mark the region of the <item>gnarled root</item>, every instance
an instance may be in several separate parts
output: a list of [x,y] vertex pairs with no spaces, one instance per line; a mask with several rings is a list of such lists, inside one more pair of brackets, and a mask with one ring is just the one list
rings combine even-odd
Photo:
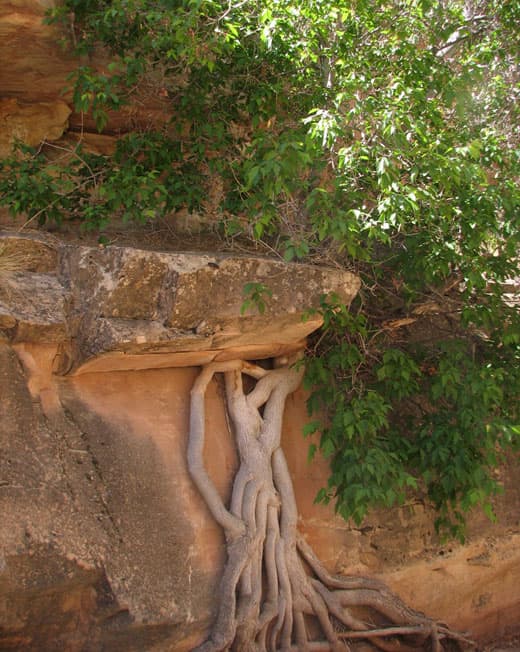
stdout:
[[[207,365],[195,383],[192,393],[188,462],[191,475],[214,517],[225,531],[228,557],[221,582],[219,611],[209,639],[197,648],[196,652],[316,652],[353,650],[360,640],[376,649],[392,652],[458,650],[472,646],[471,641],[407,606],[382,583],[364,577],[336,577],[329,574],[297,531],[297,512],[292,483],[280,442],[283,411],[286,397],[300,384],[302,368],[288,367],[267,371],[241,360]],[[204,392],[213,375],[218,372],[225,373],[228,410],[233,423],[240,462],[240,467],[235,479],[229,511],[225,506],[203,467],[202,456],[204,441]],[[256,387],[248,395],[243,390],[242,373],[257,379]]]

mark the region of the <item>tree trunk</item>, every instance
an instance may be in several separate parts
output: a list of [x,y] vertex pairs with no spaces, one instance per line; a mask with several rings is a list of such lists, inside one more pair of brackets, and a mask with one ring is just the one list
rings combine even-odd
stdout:
[[[188,450],[188,463],[190,474],[215,519],[224,530],[227,544],[227,560],[221,581],[218,614],[208,640],[197,648],[196,652],[316,652],[353,650],[360,640],[376,649],[391,651],[461,649],[472,642],[407,606],[382,583],[363,577],[334,577],[327,572],[297,530],[297,509],[293,488],[284,453],[280,445],[285,398],[299,386],[303,373],[302,361],[268,370],[241,360],[207,364],[196,380],[191,392],[190,428]],[[233,426],[240,464],[235,478],[229,507],[224,504],[204,468],[203,455],[205,432],[205,391],[215,373],[224,373],[226,390],[227,408]],[[243,387],[243,374],[257,380],[254,388],[246,394]]]

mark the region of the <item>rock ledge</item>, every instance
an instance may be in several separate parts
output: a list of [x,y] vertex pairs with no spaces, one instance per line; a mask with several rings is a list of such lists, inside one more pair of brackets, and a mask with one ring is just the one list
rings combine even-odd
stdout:
[[[272,259],[215,254],[154,252],[125,247],[88,247],[65,244],[45,236],[2,233],[0,238],[5,260],[11,258],[17,262],[5,276],[0,299],[0,335],[11,343],[34,342],[58,344],[54,371],[59,374],[196,365],[232,357],[258,359],[287,354],[302,347],[306,336],[321,326],[321,316],[311,311],[319,307],[321,295],[334,293],[348,305],[361,287],[359,278],[348,271],[298,264],[288,264]],[[244,286],[251,282],[261,284],[270,290],[265,295],[265,308],[262,313],[253,305],[244,310]]]

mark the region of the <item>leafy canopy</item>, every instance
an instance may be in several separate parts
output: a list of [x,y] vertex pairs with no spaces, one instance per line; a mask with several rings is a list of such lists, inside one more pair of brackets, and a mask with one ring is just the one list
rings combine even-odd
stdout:
[[[119,138],[113,156],[96,155],[77,145],[62,162],[50,145],[2,161],[0,169],[0,201],[40,222],[76,219],[86,228],[101,228],[115,216],[130,220],[148,220],[181,209],[210,210],[227,236],[242,233],[267,242],[288,260],[331,261],[357,269],[366,284],[352,313],[330,296],[322,302],[325,329],[308,354],[309,412],[325,411],[327,422],[313,421],[306,430],[321,429],[320,449],[331,461],[331,479],[317,500],[335,499],[340,514],[360,522],[370,507],[403,501],[408,487],[420,490],[439,512],[438,524],[461,536],[464,512],[479,503],[492,515],[490,497],[499,489],[493,471],[504,451],[518,441],[519,337],[518,314],[503,285],[518,275],[519,166],[518,125],[519,4],[515,1],[399,0],[377,3],[366,0],[266,0],[262,2],[200,0],[65,0],[47,19],[63,23],[84,63],[101,46],[110,54],[108,66],[79,65],[70,82],[75,109],[92,117],[100,131],[110,125],[110,115],[144,91],[167,102],[172,118],[158,127],[135,131]],[[268,290],[251,286],[249,304],[269,301]]]

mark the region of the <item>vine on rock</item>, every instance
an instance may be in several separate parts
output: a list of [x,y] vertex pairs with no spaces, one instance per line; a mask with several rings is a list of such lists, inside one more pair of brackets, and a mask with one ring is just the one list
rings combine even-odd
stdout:
[[[292,482],[281,443],[283,413],[286,399],[300,384],[303,374],[301,361],[282,359],[270,371],[241,359],[205,365],[191,390],[191,402],[188,465],[191,476],[216,521],[222,528],[226,537],[227,559],[221,581],[218,613],[208,640],[196,648],[196,652],[248,651],[343,652],[354,648],[359,640],[385,651],[460,649],[471,641],[406,605],[381,582],[362,577],[335,577],[327,572],[297,529],[298,514]],[[240,464],[235,477],[229,507],[224,504],[204,467],[203,456],[205,433],[205,391],[216,373],[224,373],[227,407],[233,428]],[[257,382],[250,392],[244,391],[243,375]]]

